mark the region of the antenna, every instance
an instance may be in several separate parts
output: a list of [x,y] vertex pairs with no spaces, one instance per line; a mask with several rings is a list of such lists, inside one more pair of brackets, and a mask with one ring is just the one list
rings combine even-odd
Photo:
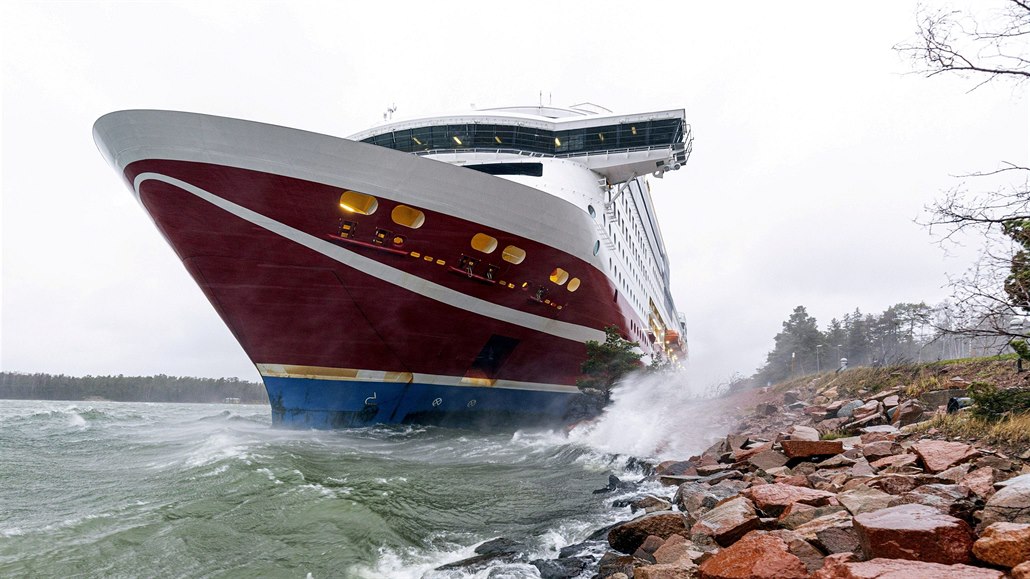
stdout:
[[386,112],[384,112],[383,117],[384,121],[391,120],[394,112],[396,112],[397,108],[396,104],[392,104],[391,106],[387,108]]

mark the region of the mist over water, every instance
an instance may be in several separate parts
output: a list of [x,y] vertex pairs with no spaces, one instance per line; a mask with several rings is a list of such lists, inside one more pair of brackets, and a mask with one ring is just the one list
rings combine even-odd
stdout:
[[[616,392],[615,403],[598,423],[565,432],[539,431],[493,434],[424,427],[379,427],[334,431],[272,429],[268,407],[254,406],[40,401],[3,401],[0,405],[0,576],[297,577],[539,577],[535,568],[524,563],[499,563],[474,571],[434,571],[438,566],[471,556],[476,545],[499,536],[522,542],[530,558],[554,558],[562,547],[583,541],[593,531],[628,517],[628,510],[613,510],[610,505],[620,495],[591,493],[607,484],[608,474],[635,481],[641,474],[625,468],[629,457],[686,457],[713,433],[696,430],[698,396],[677,379],[647,377],[628,382]],[[669,490],[654,485],[652,492],[668,495]]]
[[571,441],[602,452],[656,459],[684,459],[701,452],[727,433],[727,411],[720,399],[711,397],[710,391],[691,382],[686,371],[659,373],[643,373],[630,375],[612,391],[612,404],[597,421],[577,427],[568,435]]

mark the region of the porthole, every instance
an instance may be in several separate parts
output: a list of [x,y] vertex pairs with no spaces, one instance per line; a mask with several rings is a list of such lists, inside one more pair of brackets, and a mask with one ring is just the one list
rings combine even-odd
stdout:
[[550,281],[560,286],[564,284],[568,280],[569,276],[568,272],[561,268],[555,268],[551,273],[549,277]]
[[568,282],[567,289],[570,292],[575,292],[580,287],[581,283],[580,278],[573,278]]
[[378,202],[376,198],[372,196],[348,190],[341,195],[340,201],[340,205],[344,210],[365,215],[371,215],[378,209]]
[[504,247],[501,258],[508,262],[516,265],[522,263],[526,256],[525,250],[511,245]]
[[595,240],[592,251],[594,256],[596,256],[599,252],[600,246],[600,242],[599,240]]
[[588,205],[587,210],[588,208],[588,212],[592,219],[596,217],[596,213],[594,208],[592,205]]
[[496,239],[491,236],[481,233],[476,233],[471,240],[471,247],[476,250],[488,254],[493,252],[497,248],[498,242]]
[[417,209],[403,205],[397,205],[391,213],[391,217],[394,223],[413,229],[418,229],[425,223],[425,216],[423,212]]

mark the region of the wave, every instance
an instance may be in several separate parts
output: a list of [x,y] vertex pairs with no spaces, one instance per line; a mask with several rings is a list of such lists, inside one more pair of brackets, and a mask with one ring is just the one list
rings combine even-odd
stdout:
[[704,389],[692,385],[685,372],[631,375],[613,390],[612,403],[597,420],[577,426],[569,434],[570,440],[604,452],[654,459],[676,459],[698,454],[728,432],[732,409],[726,408],[721,400],[709,397]]

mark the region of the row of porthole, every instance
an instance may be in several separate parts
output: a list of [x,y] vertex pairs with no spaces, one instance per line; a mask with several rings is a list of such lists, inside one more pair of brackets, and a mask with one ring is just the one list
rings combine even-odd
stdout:
[[[340,205],[344,210],[365,215],[372,215],[378,208],[378,201],[375,197],[357,192],[347,190],[341,196]],[[403,205],[397,205],[391,213],[391,218],[396,224],[415,229],[421,228],[425,221],[425,216],[422,211]],[[471,246],[482,253],[489,254],[496,250],[498,243],[497,238],[481,233],[476,233],[471,240]],[[566,289],[571,292],[578,290],[582,281],[578,278],[569,279],[569,273],[561,268],[555,268],[548,278],[557,285],[561,286],[568,282]],[[501,256],[503,260],[516,265],[520,264],[525,260],[526,254],[525,250],[509,244],[503,250]],[[599,248],[595,247],[595,254]]]
[[[339,203],[341,208],[347,211],[364,215],[372,215],[378,208],[378,200],[370,195],[348,190],[342,194]],[[404,205],[396,205],[391,213],[391,218],[396,224],[413,229],[419,229],[425,222],[425,214],[420,210]]]
[[569,278],[569,273],[560,267],[556,267],[551,273],[549,277],[550,281],[560,286],[568,282],[566,289],[571,292],[578,290],[581,284],[581,280],[577,277]]
[[[471,240],[471,247],[488,255],[497,249],[498,243],[496,238],[482,233],[476,233]],[[577,291],[582,281],[578,278],[569,279],[569,273],[561,268],[554,268],[549,277],[550,281],[560,286],[568,282],[566,289],[571,292]],[[502,250],[501,258],[512,264],[521,264],[526,256],[525,250],[509,244]]]
[[[471,247],[476,250],[486,254],[491,254],[498,248],[498,240],[490,235],[480,233],[476,233],[471,240]],[[516,265],[520,264],[526,259],[526,251],[513,245],[508,245],[502,251],[501,256],[503,260]]]

